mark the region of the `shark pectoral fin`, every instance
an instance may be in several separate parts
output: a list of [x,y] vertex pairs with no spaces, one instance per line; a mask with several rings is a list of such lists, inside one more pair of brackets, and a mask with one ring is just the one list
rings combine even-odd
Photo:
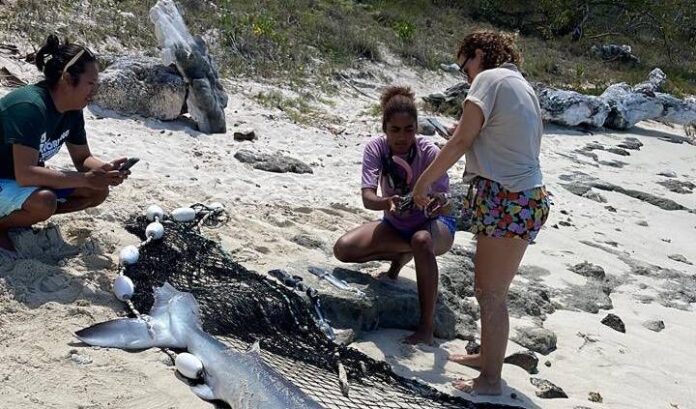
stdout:
[[213,390],[206,384],[199,384],[191,387],[192,392],[200,398],[204,400],[210,401],[218,399],[214,395]]
[[83,342],[90,345],[104,347],[112,347],[124,349],[145,349],[153,347],[182,347],[186,345],[176,341],[165,327],[152,320],[148,322],[142,319],[130,318],[127,319],[123,318],[100,323],[76,332],[76,336]]
[[139,319],[118,319],[97,324],[76,332],[76,336],[83,342],[90,345],[104,347],[115,347],[125,349],[140,349],[149,348],[155,345],[155,340],[151,335],[145,322]]

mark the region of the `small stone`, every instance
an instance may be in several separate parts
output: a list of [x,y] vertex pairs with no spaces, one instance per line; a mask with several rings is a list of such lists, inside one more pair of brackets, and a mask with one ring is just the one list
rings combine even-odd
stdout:
[[571,223],[564,221],[560,221],[558,224],[562,226],[567,227],[571,226]]
[[651,320],[644,322],[642,325],[646,328],[650,330],[655,332],[659,332],[665,329],[665,325],[663,321],[661,320]]
[[523,351],[514,353],[504,359],[504,363],[512,364],[521,368],[525,370],[530,374],[534,374],[538,373],[537,365],[539,360],[535,353],[532,351]]
[[668,258],[672,259],[672,260],[684,263],[689,265],[693,265],[693,263],[689,261],[686,257],[680,254],[671,254],[673,255],[668,255]]
[[617,209],[612,206],[608,205],[609,206],[605,206],[605,210],[606,208],[609,212],[616,213],[617,211]]
[[70,356],[71,361],[79,365],[87,365],[92,363],[92,359],[88,356],[87,355],[83,355],[78,352],[79,353],[72,353]]
[[238,131],[234,132],[233,137],[235,141],[252,141],[256,139],[255,131],[253,130],[245,130],[243,131]]
[[625,325],[621,319],[617,315],[609,313],[605,318],[601,320],[601,323],[619,332],[626,333]]
[[336,337],[334,341],[335,342],[340,345],[348,345],[355,341],[355,332],[351,329],[333,329]]
[[468,341],[468,342],[465,348],[467,352],[468,355],[476,354],[480,353],[480,345],[475,341]]
[[637,221],[636,224],[640,226],[647,227],[649,226],[648,222],[644,220],[639,220],[641,221]]
[[575,265],[568,269],[569,270],[586,277],[603,280],[605,278],[606,274],[604,270],[601,266],[595,265],[586,261]]
[[552,364],[551,363],[549,360],[546,360],[545,363],[544,363],[546,367],[551,367]]
[[658,175],[670,178],[676,178],[677,176],[676,172],[669,170],[666,170],[659,172]]
[[518,344],[543,355],[547,355],[556,349],[557,338],[554,332],[542,327],[525,327],[517,329],[515,335],[510,339]]
[[589,395],[588,400],[592,402],[601,403],[603,402],[603,399],[600,393],[596,392],[589,392]]
[[567,394],[559,387],[545,379],[531,377],[530,382],[539,389],[534,393],[540,398],[546,399],[563,398],[568,398]]
[[594,191],[590,189],[581,196],[599,203],[607,203],[607,199],[599,193]]
[[632,137],[628,137],[630,138],[627,138],[621,143],[617,145],[620,149],[621,148],[632,150],[640,150],[640,148],[644,145],[637,139]]

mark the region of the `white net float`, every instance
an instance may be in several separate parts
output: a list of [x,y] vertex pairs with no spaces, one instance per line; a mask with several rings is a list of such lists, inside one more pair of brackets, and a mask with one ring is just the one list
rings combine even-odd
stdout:
[[115,295],[119,300],[124,301],[129,300],[132,296],[134,292],[135,287],[133,283],[130,278],[124,275],[119,275],[115,280],[113,286],[113,291]]
[[176,356],[175,363],[176,368],[184,377],[191,379],[195,379],[199,378],[203,370],[203,365],[201,361],[195,356],[189,353],[181,353]]
[[189,207],[182,207],[174,210],[171,215],[176,221],[182,222],[186,222],[191,221],[195,219],[196,214],[195,210]]
[[119,257],[122,264],[128,264],[126,265],[134,264],[138,261],[139,257],[139,251],[137,247],[133,245],[130,245],[123,248],[120,253]]
[[150,221],[162,220],[164,215],[164,213],[163,209],[159,206],[155,205],[152,205],[147,208],[146,213],[146,218]]
[[161,239],[163,237],[164,231],[164,227],[161,223],[156,221],[157,222],[150,223],[146,228],[145,233],[146,237],[151,238],[155,240]]

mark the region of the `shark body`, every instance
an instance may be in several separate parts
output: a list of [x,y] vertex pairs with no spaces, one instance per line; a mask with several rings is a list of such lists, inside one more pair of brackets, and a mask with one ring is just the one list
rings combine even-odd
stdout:
[[275,370],[262,361],[257,345],[244,353],[234,351],[202,329],[198,304],[192,294],[179,291],[166,282],[162,287],[154,289],[155,301],[149,315],[144,319],[126,318],[103,322],[79,331],[75,334],[81,341],[90,345],[126,349],[142,349],[157,347],[186,349],[203,363],[204,372],[203,377],[204,383],[191,387],[192,391],[203,400],[222,400],[235,409],[273,408],[321,409],[320,405]]

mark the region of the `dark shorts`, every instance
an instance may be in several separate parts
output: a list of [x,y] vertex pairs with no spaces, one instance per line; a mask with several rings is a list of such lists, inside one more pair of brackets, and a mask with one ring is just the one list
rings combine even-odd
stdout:
[[500,183],[479,177],[473,180],[468,194],[463,203],[462,219],[471,221],[470,231],[474,234],[482,234],[492,237],[516,237],[531,242],[535,239],[548,217],[550,205],[549,195],[543,186],[519,192],[511,192],[505,189]]
[[[456,227],[457,223],[456,218],[452,216],[442,215],[436,218],[431,220],[427,222],[436,221],[442,222],[448,229],[451,235],[454,237],[456,231]],[[399,235],[407,241],[410,242],[414,234],[418,231],[423,230],[423,228],[412,229],[408,229],[408,230],[396,228],[392,223],[385,219],[382,219],[381,222],[391,227],[399,233]]]
[[53,189],[53,191],[56,195],[57,199],[60,201],[66,199],[75,192],[75,188],[65,188],[63,189]]

